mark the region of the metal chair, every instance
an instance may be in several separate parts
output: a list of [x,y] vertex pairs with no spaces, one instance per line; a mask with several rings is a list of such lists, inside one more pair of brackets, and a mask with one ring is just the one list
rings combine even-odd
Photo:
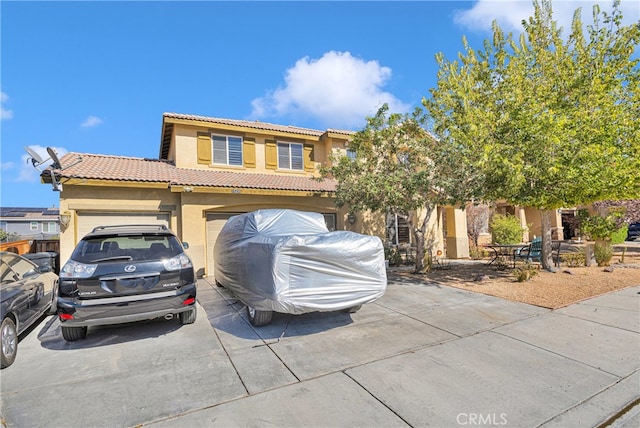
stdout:
[[529,245],[517,250],[515,254],[515,258],[520,260],[524,260],[527,262],[541,262],[542,242],[542,238],[535,238]]

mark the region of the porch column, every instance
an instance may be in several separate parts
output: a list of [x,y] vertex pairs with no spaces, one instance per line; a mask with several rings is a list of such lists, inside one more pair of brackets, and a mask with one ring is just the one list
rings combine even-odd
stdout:
[[552,235],[552,239],[561,241],[564,240],[564,232],[562,222],[562,217],[561,210],[556,209],[552,211],[551,218]]
[[467,231],[467,226],[466,213],[464,210],[451,207],[446,207],[445,211],[447,232],[447,257],[451,259],[456,259],[469,258],[469,247]]
[[514,208],[516,212],[516,216],[520,219],[520,224],[523,230],[522,242],[530,242],[531,238],[529,227],[527,221],[526,211],[524,207],[515,206]]

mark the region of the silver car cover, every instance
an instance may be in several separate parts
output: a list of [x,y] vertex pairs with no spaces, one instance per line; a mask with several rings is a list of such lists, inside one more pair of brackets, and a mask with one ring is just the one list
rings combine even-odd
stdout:
[[328,231],[322,214],[283,209],[265,209],[231,217],[220,232],[214,247],[214,273],[216,281],[233,292],[243,303],[257,310],[297,314],[318,311],[333,311],[349,308],[374,301],[384,294],[387,282],[383,246],[380,238],[348,231]]

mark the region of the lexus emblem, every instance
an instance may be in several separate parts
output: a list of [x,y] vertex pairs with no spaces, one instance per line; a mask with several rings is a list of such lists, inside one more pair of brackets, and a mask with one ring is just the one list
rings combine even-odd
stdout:
[[134,265],[127,265],[126,267],[125,265],[124,271],[130,273],[135,271],[136,270],[136,266]]

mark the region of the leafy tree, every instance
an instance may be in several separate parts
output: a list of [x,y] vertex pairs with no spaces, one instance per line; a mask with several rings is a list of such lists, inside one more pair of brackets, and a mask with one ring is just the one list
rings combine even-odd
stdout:
[[457,164],[473,167],[478,175],[471,193],[484,200],[504,200],[515,205],[530,206],[541,210],[543,241],[542,261],[545,268],[552,270],[550,215],[553,209],[590,203],[598,200],[632,198],[640,195],[640,91],[638,59],[634,52],[640,39],[640,24],[622,27],[619,1],[615,1],[611,15],[593,7],[593,22],[584,35],[579,9],[575,12],[569,36],[565,39],[552,16],[551,1],[534,1],[534,16],[523,22],[524,32],[517,40],[503,32],[494,21],[492,41],[485,40],[483,50],[474,51],[463,38],[464,51],[455,62],[446,60],[442,54],[436,55],[439,67],[437,88],[431,89],[431,98],[422,100],[433,120],[433,131]]
[[338,206],[348,206],[351,211],[369,210],[385,214],[389,211],[405,218],[413,236],[416,248],[415,272],[424,270],[425,242],[433,237],[428,229],[429,218],[438,204],[444,203],[448,197],[446,185],[448,181],[443,178],[447,168],[437,168],[434,160],[438,157],[436,141],[430,133],[426,131],[424,111],[418,108],[411,114],[390,114],[386,104],[379,109],[375,116],[367,118],[367,126],[353,135],[348,148],[356,152],[356,159],[351,159],[346,156],[333,156],[331,166],[322,167],[320,171],[323,178],[332,177],[337,181],[336,202]]

